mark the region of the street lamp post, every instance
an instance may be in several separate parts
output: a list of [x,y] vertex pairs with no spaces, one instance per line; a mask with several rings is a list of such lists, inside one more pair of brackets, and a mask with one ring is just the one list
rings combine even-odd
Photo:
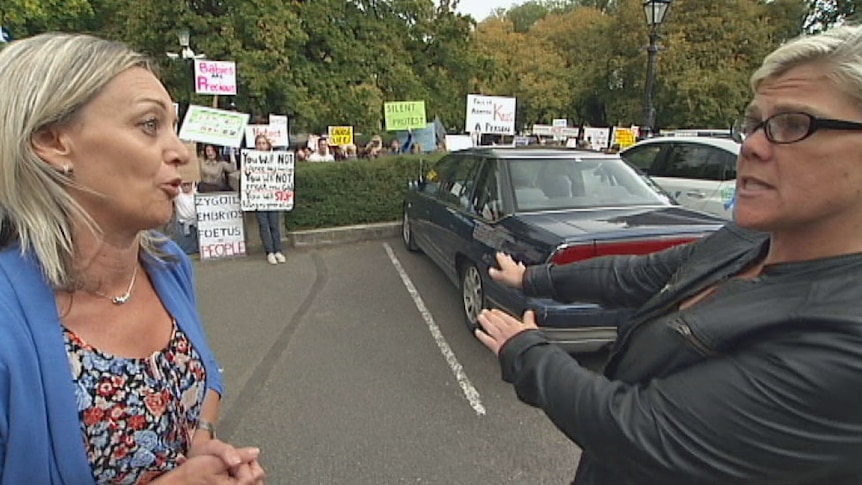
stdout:
[[656,79],[657,63],[657,56],[659,49],[657,42],[659,37],[658,28],[663,22],[670,6],[671,0],[648,0],[643,3],[644,10],[646,17],[647,23],[650,29],[650,42],[647,48],[648,54],[647,79],[645,98],[645,125],[648,135],[652,135],[655,128],[655,116],[654,93]]

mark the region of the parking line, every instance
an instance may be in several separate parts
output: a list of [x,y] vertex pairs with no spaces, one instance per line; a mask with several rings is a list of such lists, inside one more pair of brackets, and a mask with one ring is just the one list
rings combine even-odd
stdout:
[[388,243],[383,242],[383,245],[390,259],[427,326],[456,379],[470,405],[478,415],[485,415],[486,411],[481,401],[480,395],[467,376],[462,366],[446,341],[418,292]]

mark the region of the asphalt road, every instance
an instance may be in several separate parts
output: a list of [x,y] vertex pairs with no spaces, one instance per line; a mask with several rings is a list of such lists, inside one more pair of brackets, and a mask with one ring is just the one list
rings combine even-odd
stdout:
[[[334,247],[287,251],[288,263],[270,267],[260,254],[232,260],[196,263],[199,304],[211,343],[221,363],[228,390],[223,402],[219,436],[230,443],[259,445],[271,484],[568,484],[574,475],[579,449],[551,425],[542,412],[519,402],[510,386],[501,381],[496,358],[468,333],[461,317],[459,292],[426,256],[407,252],[397,237]],[[594,357],[587,365],[600,365]]]

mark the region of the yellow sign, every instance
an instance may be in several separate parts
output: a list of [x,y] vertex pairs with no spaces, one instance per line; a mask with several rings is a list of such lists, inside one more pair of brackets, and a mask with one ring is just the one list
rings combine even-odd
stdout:
[[633,130],[629,129],[621,128],[616,128],[616,142],[619,144],[620,148],[625,148],[634,145],[636,141],[635,136]]
[[328,126],[328,141],[329,145],[333,145],[344,146],[353,144],[353,126]]

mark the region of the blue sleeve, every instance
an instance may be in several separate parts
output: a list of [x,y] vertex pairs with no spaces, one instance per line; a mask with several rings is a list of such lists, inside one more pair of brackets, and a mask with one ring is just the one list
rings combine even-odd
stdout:
[[219,393],[223,398],[225,390],[223,381],[221,375],[221,368],[216,359],[212,350],[207,343],[205,332],[197,305],[196,292],[194,281],[194,271],[190,259],[187,255],[182,254],[182,263],[184,271],[187,275],[189,298],[193,305],[194,319],[194,323],[199,334],[199,351],[204,362],[206,373],[206,383],[207,389],[211,389]]
[[189,326],[184,329],[200,354],[206,370],[206,387],[224,396],[225,389],[221,374],[221,368],[216,359],[214,353],[207,342],[206,335],[197,304],[193,264],[190,259],[175,243],[171,241],[167,250],[180,259],[181,283],[191,307],[189,311],[192,318],[188,320]]

